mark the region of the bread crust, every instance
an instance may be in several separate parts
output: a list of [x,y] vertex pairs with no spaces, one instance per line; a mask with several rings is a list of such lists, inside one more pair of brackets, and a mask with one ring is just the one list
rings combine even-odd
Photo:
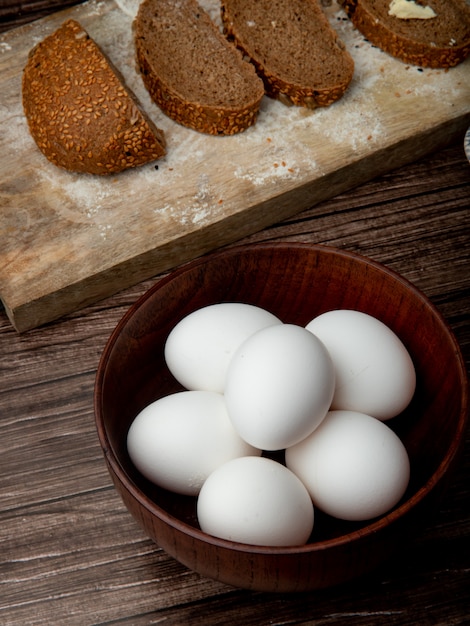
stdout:
[[[406,22],[414,22],[414,28],[420,20],[400,20],[400,32],[394,30],[399,19],[391,17],[386,21],[378,16],[370,2],[362,0],[337,0],[344,9],[354,25],[370,42],[392,56],[408,64],[431,68],[451,68],[463,62],[470,54],[470,7],[466,6],[464,0],[445,0],[461,9],[461,19],[467,26],[467,36],[464,40],[444,46],[440,45],[435,45],[430,41],[421,41],[413,37],[412,33],[406,33]],[[391,0],[381,0],[382,4],[389,6]],[[433,1],[431,0],[425,3],[433,8]]]
[[[152,98],[165,114],[178,123],[202,133],[214,135],[232,135],[243,131],[255,123],[264,93],[263,85],[250,65],[243,60],[242,55],[228,44],[204,10],[193,0],[182,0],[173,4],[179,5],[180,12],[171,7],[167,12],[164,6],[172,3],[165,0],[145,0],[141,5],[133,26],[137,63],[145,85]],[[179,84],[172,84],[170,79],[158,65],[158,60],[151,54],[149,38],[155,39],[155,45],[164,46],[164,42],[158,36],[158,30],[154,30],[150,35],[146,21],[152,8],[156,9],[152,16],[155,25],[160,26],[159,20],[168,19],[172,24],[168,28],[182,29],[182,20],[191,19],[191,14],[198,14],[199,23],[197,25],[209,40],[213,38],[218,44],[221,53],[229,56],[237,71],[246,77],[245,82],[251,86],[242,103],[233,104],[221,94],[222,104],[213,104],[196,99]],[[210,63],[210,59],[204,59],[201,49],[201,58],[191,61],[205,64]],[[160,6],[165,14],[162,18],[157,10]],[[172,50],[165,50],[164,54],[171,56]],[[192,68],[197,72],[199,67]]]
[[54,165],[70,171],[102,175],[112,174],[161,158],[165,153],[165,140],[162,131],[156,128],[140,108],[134,95],[124,85],[118,73],[80,24],[74,20],[67,20],[62,26],[32,49],[23,72],[22,83],[23,106],[31,135],[42,152]]
[[250,102],[242,108],[234,109],[204,105],[197,102],[190,102],[167,84],[155,72],[145,53],[143,41],[136,39],[136,52],[138,64],[145,86],[153,100],[169,118],[180,124],[202,133],[214,135],[232,135],[243,131],[255,123],[258,115],[260,104],[264,91],[259,99]]
[[[251,60],[264,83],[267,95],[280,100],[287,105],[303,106],[312,109],[322,106],[328,106],[343,96],[352,79],[354,71],[354,61],[337,34],[332,27],[317,0],[298,0],[295,4],[287,0],[286,6],[275,9],[267,3],[264,9],[263,26],[266,30],[275,25],[278,12],[283,20],[288,8],[292,9],[293,4],[298,5],[298,15],[304,17],[308,15],[311,24],[315,23],[318,33],[317,37],[312,37],[306,42],[305,57],[309,56],[319,67],[315,80],[301,79],[290,74],[287,66],[291,63],[289,56],[289,26],[295,28],[294,20],[280,30],[286,50],[286,69],[282,71],[275,69],[270,59],[272,55],[269,44],[263,44],[244,27],[250,20],[248,13],[253,7],[238,0],[221,0],[221,15],[226,37],[232,42]],[[329,58],[316,59],[316,48],[319,37],[328,47],[330,53]],[[341,69],[335,83],[327,75],[336,72],[335,67],[339,62]]]

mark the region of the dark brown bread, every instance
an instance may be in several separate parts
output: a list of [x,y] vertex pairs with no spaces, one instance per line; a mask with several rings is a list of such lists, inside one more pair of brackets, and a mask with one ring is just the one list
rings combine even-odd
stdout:
[[267,94],[280,99],[287,104],[301,105],[312,108],[330,105],[344,94],[353,76],[354,66],[353,60],[329,22],[317,0],[229,0],[222,0],[221,12],[226,36],[251,59],[264,81]]
[[159,158],[165,154],[165,143],[163,135],[140,109],[134,95],[124,85],[120,76],[79,23],[69,19],[56,31],[41,42],[31,51],[23,73],[23,106],[31,134],[39,148],[52,163],[67,170],[93,174],[112,174]]
[[204,133],[230,135],[244,130],[255,122],[264,93],[263,84],[250,64],[244,61],[240,52],[230,45],[195,0],[143,0],[134,23],[134,32],[138,64],[145,84],[152,98],[168,116],[179,123]]
[[470,8],[464,0],[419,0],[418,4],[431,7],[437,16],[430,19],[404,19],[389,15],[390,0],[339,0],[355,26],[371,43],[404,62],[409,64],[433,68],[448,68],[463,62],[470,55]]

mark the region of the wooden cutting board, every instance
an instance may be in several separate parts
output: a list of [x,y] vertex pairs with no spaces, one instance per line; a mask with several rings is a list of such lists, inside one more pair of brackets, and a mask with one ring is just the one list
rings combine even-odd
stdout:
[[[335,2],[325,10],[355,59],[355,78],[344,98],[329,108],[313,111],[289,107],[265,98],[257,125],[234,137],[211,137],[183,128],[165,117],[149,98],[135,69],[130,17],[112,0],[91,1],[0,36],[0,295],[11,322],[19,332],[34,328],[122,289],[277,222],[393,168],[410,162],[462,135],[470,122],[470,60],[448,71],[426,70],[405,65],[372,47],[353,28]],[[40,153],[29,135],[21,104],[21,76],[30,48],[70,17],[79,20],[118,67],[157,125],[167,133],[168,155],[159,162],[109,178],[75,175],[55,168]],[[217,15],[217,0],[205,0],[204,5]]]

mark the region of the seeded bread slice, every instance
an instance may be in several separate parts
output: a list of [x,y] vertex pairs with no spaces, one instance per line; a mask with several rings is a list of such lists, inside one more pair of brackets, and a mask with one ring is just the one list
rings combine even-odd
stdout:
[[124,85],[121,77],[80,24],[73,20],[68,20],[56,31],[41,42],[31,51],[23,73],[22,88],[23,106],[31,134],[39,148],[52,163],[67,170],[100,175],[116,173],[162,157],[165,153],[165,141],[162,131],[157,128],[140,108],[134,95]]
[[289,104],[305,106],[311,108],[330,105],[344,94],[353,76],[354,64],[352,58],[325,15],[318,0],[221,0],[221,14],[226,36],[251,59],[264,81],[267,94]]
[[258,77],[253,67],[242,59],[241,53],[229,44],[207,14],[195,0],[143,0],[133,24],[137,59],[144,83],[152,98],[167,115],[177,122],[200,132],[217,135],[230,135],[244,130],[255,122],[264,93],[263,83]]
[[433,68],[448,68],[463,62],[470,55],[470,6],[463,0],[418,0],[417,4],[431,7],[437,16],[427,19],[405,19],[389,15],[390,0],[339,0],[355,26],[372,44],[404,62],[409,64]]

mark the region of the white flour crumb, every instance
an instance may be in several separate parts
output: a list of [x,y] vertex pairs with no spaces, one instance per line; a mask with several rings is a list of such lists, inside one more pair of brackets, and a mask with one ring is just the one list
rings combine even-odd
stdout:
[[222,29],[222,24],[220,8],[220,2],[217,0],[199,0],[200,6],[208,13],[212,20],[221,31]]
[[140,0],[114,0],[118,6],[124,13],[130,17],[134,18],[137,14],[140,3]]
[[204,209],[199,208],[192,216],[192,223],[198,225],[204,224],[205,222],[209,220],[212,213],[208,208]]
[[100,224],[98,228],[100,235],[100,237],[104,240],[108,239],[107,238],[108,233],[112,228],[113,227],[109,224]]
[[258,187],[263,186],[274,179],[296,179],[299,173],[299,167],[295,166],[293,167],[283,160],[278,161],[274,160],[268,166],[263,169],[257,169],[256,171],[240,166],[234,170],[234,176],[238,179],[247,181]]
[[101,0],[88,0],[88,2],[84,5],[88,10],[88,15],[100,15],[102,10],[106,3]]

